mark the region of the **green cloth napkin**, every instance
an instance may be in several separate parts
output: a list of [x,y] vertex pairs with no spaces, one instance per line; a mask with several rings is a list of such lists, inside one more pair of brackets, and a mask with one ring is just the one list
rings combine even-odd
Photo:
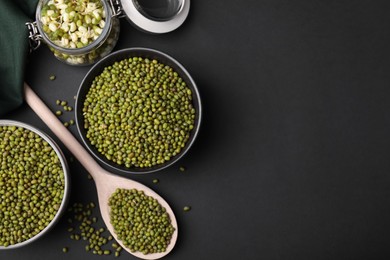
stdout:
[[24,74],[26,59],[29,52],[28,30],[24,23],[34,20],[35,12],[38,0],[0,0],[0,23],[1,27],[0,32],[0,73],[1,77],[0,84],[0,116],[3,116],[19,106],[23,103],[23,90]]

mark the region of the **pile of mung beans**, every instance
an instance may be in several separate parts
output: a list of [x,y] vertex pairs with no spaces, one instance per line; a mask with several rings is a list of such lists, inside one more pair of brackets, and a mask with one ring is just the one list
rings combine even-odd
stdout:
[[64,195],[64,188],[65,184],[64,173],[59,159],[56,153],[50,145],[45,140],[35,133],[22,127],[10,126],[0,126],[0,245],[5,247],[26,241],[41,232],[52,221],[59,209]]
[[109,197],[110,215],[110,221],[119,240],[122,241],[123,245],[128,248],[133,252],[140,252],[146,254],[165,252],[171,240],[173,234],[175,230],[171,223],[170,218],[165,208],[160,205],[157,200],[152,197],[146,195],[143,191],[134,189],[118,189]]
[[[112,235],[107,235],[107,230],[102,227],[98,227],[99,223],[98,218],[94,216],[95,203],[91,202],[87,204],[79,203],[75,203],[70,207],[68,209],[68,214],[70,214],[67,219],[69,224],[68,231],[70,234],[70,239],[77,241],[85,241],[85,251],[97,255],[107,255],[114,254],[115,257],[119,257],[122,249],[113,239]],[[63,247],[63,250],[65,253],[70,249],[67,247]],[[107,245],[111,243],[111,246]]]
[[108,160],[128,168],[134,167],[139,168],[150,167],[161,164],[170,160],[181,152],[189,139],[191,130],[194,128],[196,112],[192,100],[192,92],[183,79],[171,67],[152,59],[137,57],[133,57],[116,62],[112,65],[105,68],[102,73],[95,78],[85,98],[83,106],[84,124],[87,140]]

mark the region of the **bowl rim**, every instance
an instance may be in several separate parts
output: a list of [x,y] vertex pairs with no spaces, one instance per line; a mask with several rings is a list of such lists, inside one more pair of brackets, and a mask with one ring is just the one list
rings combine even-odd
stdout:
[[[87,149],[97,160],[103,167],[120,174],[133,174],[140,175],[160,171],[169,167],[181,159],[190,150],[198,135],[202,120],[202,104],[200,94],[197,86],[190,74],[184,67],[184,66],[171,56],[161,51],[151,48],[135,47],[118,50],[112,53],[100,60],[90,68],[80,84],[76,97],[75,108],[75,119],[78,132],[84,145]],[[108,65],[102,66],[105,62],[110,61],[110,65],[117,61],[124,59],[124,56],[128,57],[132,57],[132,53],[145,58],[146,54],[139,54],[139,52],[157,56],[165,59],[178,68],[184,74],[178,73],[181,77],[185,76],[188,80],[186,82],[188,87],[192,90],[193,104],[196,109],[195,125],[191,132],[190,138],[186,143],[184,148],[180,152],[180,153],[167,162],[152,167],[144,168],[136,168],[134,167],[128,168],[121,166],[109,161],[99,154],[94,147],[90,144],[85,135],[81,125],[83,121],[82,110],[83,105],[85,88],[89,88],[91,86],[86,86],[88,80],[93,74],[97,75]]]
[[61,204],[54,217],[47,226],[34,236],[24,241],[5,247],[0,245],[0,250],[7,250],[19,248],[27,245],[37,240],[46,234],[50,230],[55,226],[65,211],[66,207],[68,203],[70,190],[70,181],[69,168],[67,162],[63,153],[58,145],[49,135],[35,127],[29,124],[14,120],[6,120],[0,119],[0,126],[12,126],[21,127],[33,132],[38,135],[48,143],[53,149],[56,153],[60,161],[63,170],[64,178],[64,192]]

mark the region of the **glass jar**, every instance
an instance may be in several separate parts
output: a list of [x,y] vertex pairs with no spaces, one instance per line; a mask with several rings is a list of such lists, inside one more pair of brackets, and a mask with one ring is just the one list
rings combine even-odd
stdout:
[[[67,22],[69,18],[63,12],[69,13],[77,10],[64,8],[62,5],[70,3],[84,3],[86,7],[94,0],[40,0],[36,10],[36,22],[26,22],[29,32],[30,47],[32,51],[38,48],[42,42],[46,43],[57,59],[71,65],[91,65],[110,53],[115,46],[119,38],[120,26],[119,18],[125,17],[137,28],[143,31],[156,34],[165,33],[172,31],[179,27],[185,20],[188,14],[190,6],[190,0],[95,0],[102,6],[105,17],[104,27],[99,28],[100,34],[91,42],[85,42],[85,39],[73,38],[71,34],[75,30],[81,31],[80,26],[85,27],[91,22],[85,20],[85,11],[81,17],[77,16],[76,20],[83,20],[75,27],[66,27],[70,24],[64,26],[62,22]],[[46,5],[49,3],[55,5],[55,10],[60,9],[62,11],[49,19],[55,19],[56,24],[51,26],[48,31],[47,25],[48,17]],[[61,28],[60,36],[63,37],[65,33],[67,40],[51,40],[55,32]],[[63,42],[71,39],[74,46],[69,46]],[[84,44],[77,44],[78,39]],[[88,32],[88,29],[82,28],[84,32]],[[54,9],[50,9],[51,15]],[[92,23],[92,28],[96,24]],[[90,7],[87,12],[91,11]]]
[[[49,17],[42,14],[53,10],[44,10],[43,8],[47,9],[47,3],[57,6],[64,5],[72,0],[67,1],[61,0],[41,0],[38,4],[36,12],[36,26],[41,40],[46,43],[57,59],[71,65],[89,65],[94,63],[105,56],[110,53],[115,46],[119,37],[120,27],[119,19],[107,1],[103,0],[99,0],[102,7],[104,16],[100,21],[104,21],[102,28],[97,24],[91,22],[93,7],[90,8],[90,16],[80,16],[74,8],[58,9],[61,13],[55,22],[50,23],[53,27],[49,29],[48,22],[43,21]],[[62,35],[67,34],[65,39],[64,35],[56,42],[51,39],[48,34],[54,35],[59,30]],[[92,41],[89,42],[88,35],[91,35],[95,30],[99,30],[100,34],[93,37]],[[88,0],[78,0],[85,3],[85,11],[88,7]],[[65,40],[67,47],[60,46]],[[71,10],[74,12],[71,19],[69,16]],[[65,20],[65,12],[68,16]],[[66,27],[67,32],[62,29]],[[69,46],[69,41],[73,46]],[[70,24],[75,27],[71,28]],[[90,21],[87,23],[87,18]],[[78,25],[75,22],[77,19]]]

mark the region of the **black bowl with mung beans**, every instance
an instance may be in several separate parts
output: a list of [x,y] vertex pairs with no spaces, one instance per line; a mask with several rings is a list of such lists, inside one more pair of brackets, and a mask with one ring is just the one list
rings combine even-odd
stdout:
[[46,234],[58,221],[65,209],[68,199],[70,182],[67,163],[63,154],[55,142],[46,134],[30,125],[21,122],[10,120],[0,120],[0,250],[19,248],[31,243]]
[[76,100],[76,123],[83,142],[89,150],[102,165],[118,173],[149,173],[164,169],[178,161],[187,152],[194,142],[199,131],[202,114],[201,100],[196,84],[188,72],[180,63],[170,56],[157,50],[145,48],[129,48],[112,53],[93,66],[83,80],[79,88]]

